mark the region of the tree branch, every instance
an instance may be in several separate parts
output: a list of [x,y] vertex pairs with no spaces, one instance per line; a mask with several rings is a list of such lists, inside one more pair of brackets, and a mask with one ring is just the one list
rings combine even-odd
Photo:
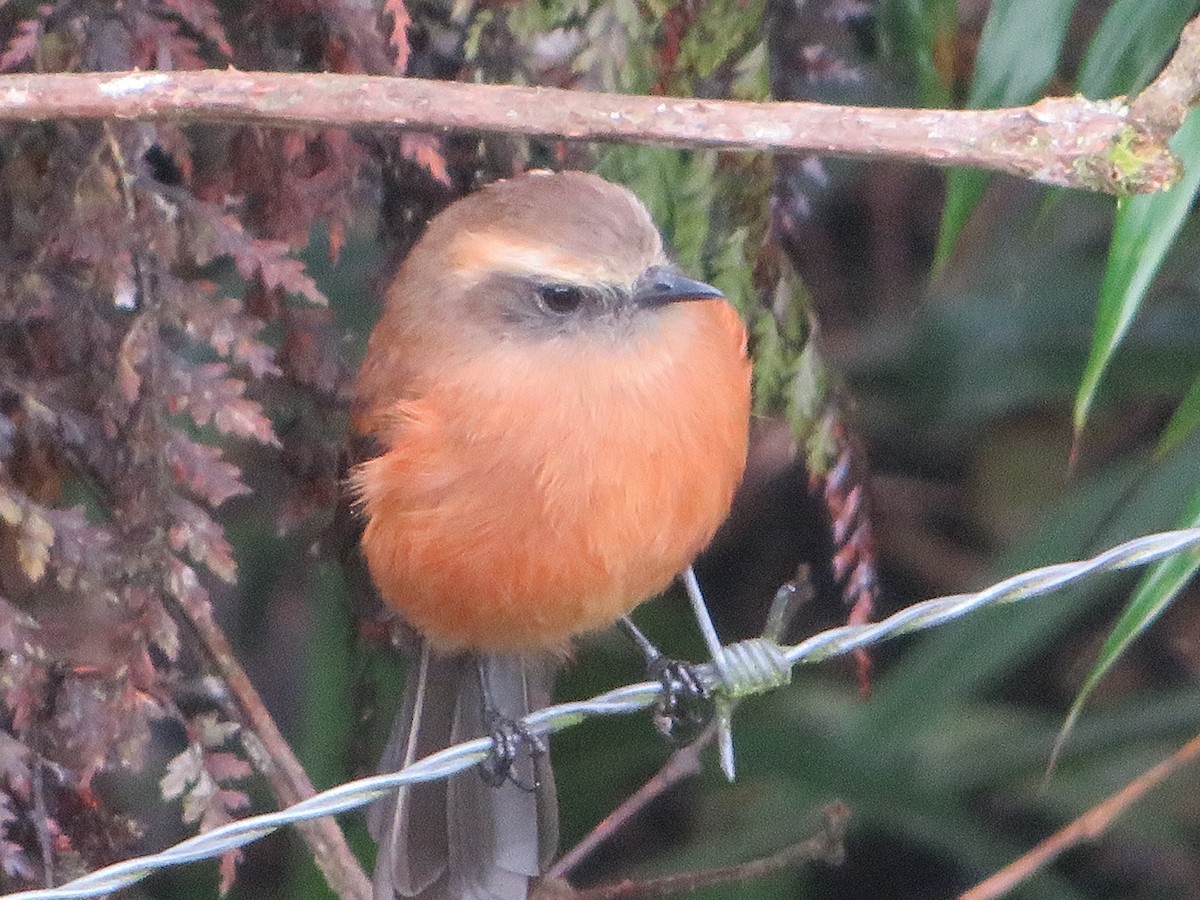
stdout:
[[1200,16],[1188,23],[1183,30],[1177,50],[1159,76],[1130,103],[1131,116],[1162,135],[1169,135],[1179,128],[1189,108],[1200,99]]
[[389,127],[429,131],[474,130],[586,140],[810,153],[821,155],[894,159],[992,170],[1055,185],[1121,194],[1161,191],[1175,182],[1181,168],[1166,143],[1200,93],[1200,21],[1198,17],[1184,29],[1177,52],[1158,78],[1128,105],[1124,99],[1047,98],[1029,106],[997,110],[925,110],[846,107],[812,103],[682,99],[375,76],[215,71],[0,75],[0,122],[77,118],[254,124],[297,127]]
[[[255,754],[253,744],[247,742],[247,749],[254,757],[255,766],[267,778],[281,807],[290,806],[314,795],[313,785],[259,696],[247,674],[238,662],[228,641],[207,610],[197,611],[180,604],[176,607],[188,625],[193,629],[234,700],[247,726],[261,745],[261,750]],[[341,900],[368,900],[372,895],[370,883],[335,820],[331,816],[302,823],[297,826],[316,863],[330,887]]]
[[[813,153],[823,155],[894,159],[988,169],[1051,184],[1120,194],[1161,190],[1177,179],[1180,166],[1165,144],[1197,90],[1200,68],[1185,62],[1199,57],[1197,28],[1189,26],[1175,59],[1146,93],[1150,99],[1131,108],[1122,99],[1048,98],[1026,107],[997,110],[930,110],[863,108],[792,102],[759,103],[641,96],[375,76],[215,71],[0,75],[0,121],[113,118],[179,122],[249,123],[280,126],[391,127],[432,131],[475,130],[586,140]],[[1130,109],[1143,109],[1147,118],[1139,119]]]
[[558,894],[546,893],[546,900],[561,897],[565,900],[646,900],[693,892],[705,887],[730,884],[747,884],[793,867],[803,862],[818,862],[828,865],[840,865],[844,857],[844,841],[850,814],[845,804],[835,802],[824,807],[822,827],[814,836],[786,848],[770,856],[740,864],[639,881],[628,880],[609,885]]
[[1194,737],[1170,757],[1143,773],[1119,790],[1043,841],[1009,865],[961,895],[958,900],[993,900],[1005,896],[1068,850],[1085,841],[1093,841],[1105,834],[1117,818],[1149,791],[1182,767],[1200,759],[1200,735]]
[[561,857],[551,868],[547,874],[549,878],[564,878],[596,849],[618,832],[631,818],[680,781],[701,771],[700,753],[708,746],[716,735],[715,727],[709,726],[701,736],[691,743],[674,751],[668,760],[657,773],[607,816],[572,849]]

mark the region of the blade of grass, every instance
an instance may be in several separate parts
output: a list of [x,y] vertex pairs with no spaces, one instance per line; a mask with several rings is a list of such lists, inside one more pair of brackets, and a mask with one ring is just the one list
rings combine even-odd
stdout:
[[[1086,701],[1105,675],[1120,658],[1131,643],[1147,629],[1175,599],[1200,568],[1200,549],[1175,555],[1153,566],[1145,575],[1115,626],[1108,636],[1095,664],[1075,699],[1055,741],[1047,771],[1052,771],[1065,742],[1069,737]],[[1200,524],[1200,484],[1192,484],[1194,493],[1179,527],[1195,527]]]
[[1171,141],[1171,146],[1184,162],[1185,174],[1181,182],[1169,191],[1123,200],[1119,202],[1100,298],[1092,345],[1076,398],[1074,420],[1076,450],[1105,371],[1128,329],[1179,230],[1200,186],[1200,115],[1193,111]]
[[1192,385],[1184,399],[1176,410],[1164,431],[1159,443],[1155,450],[1155,455],[1160,458],[1174,451],[1200,424],[1200,375]]
[[1092,39],[1080,68],[1076,89],[1090,99],[1101,99],[1124,94],[1132,94],[1146,86],[1161,68],[1168,54],[1177,42],[1182,28],[1200,7],[1198,2],[1177,2],[1147,3],[1143,0],[1114,0]]
[[928,107],[946,107],[950,105],[954,49],[957,26],[957,0],[883,0],[878,11],[878,30],[884,54],[911,71],[916,83],[920,105]]
[[[1066,32],[1075,4],[1074,0],[997,0],[992,4],[982,31],[968,105],[975,109],[1025,104],[1038,98],[1056,70]],[[948,259],[968,218],[986,189],[988,178],[980,172],[957,170],[950,173],[947,183],[947,195],[934,263],[935,270],[940,269]]]

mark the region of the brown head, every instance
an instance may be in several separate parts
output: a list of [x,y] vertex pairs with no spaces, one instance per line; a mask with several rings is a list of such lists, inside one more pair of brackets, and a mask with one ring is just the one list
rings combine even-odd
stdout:
[[404,263],[389,292],[383,317],[373,334],[357,389],[355,429],[366,434],[380,428],[380,416],[395,399],[395,385],[430,367],[443,368],[500,342],[542,343],[580,337],[589,342],[621,342],[655,325],[656,318],[674,301],[720,297],[718,290],[681,276],[666,259],[659,234],[642,203],[625,188],[583,172],[533,172],[486,187],[456,202],[434,218]]

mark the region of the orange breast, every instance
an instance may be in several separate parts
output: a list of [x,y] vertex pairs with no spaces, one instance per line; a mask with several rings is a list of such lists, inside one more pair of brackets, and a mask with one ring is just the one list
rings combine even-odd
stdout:
[[534,343],[506,342],[447,372],[429,373],[413,382],[416,397],[397,403],[384,454],[358,467],[355,478],[367,520],[362,546],[377,586],[411,625],[442,649],[467,647],[498,652],[567,647],[572,636],[603,627],[662,589],[702,550],[726,515],[745,463],[750,389],[744,330],[732,308],[720,301],[678,303],[660,312],[650,327],[622,342],[579,337]]

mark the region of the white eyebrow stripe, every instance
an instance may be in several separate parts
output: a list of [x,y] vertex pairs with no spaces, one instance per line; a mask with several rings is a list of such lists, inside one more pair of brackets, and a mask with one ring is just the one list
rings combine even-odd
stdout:
[[469,280],[478,280],[488,275],[497,273],[528,276],[535,275],[542,280],[567,282],[581,284],[598,284],[622,280],[603,260],[586,260],[555,247],[531,242],[511,235],[488,232],[464,232],[455,238],[448,251],[454,270]]

